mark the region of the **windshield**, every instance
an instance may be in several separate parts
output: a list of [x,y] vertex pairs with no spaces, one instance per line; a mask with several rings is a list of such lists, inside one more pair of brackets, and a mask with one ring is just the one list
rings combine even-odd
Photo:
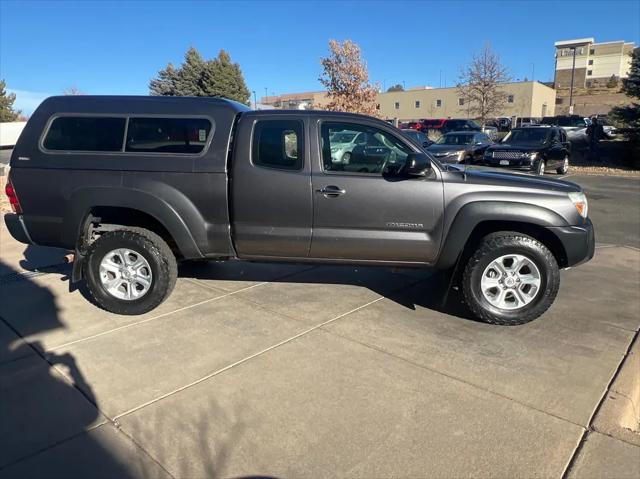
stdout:
[[524,128],[522,129],[514,129],[503,139],[503,143],[522,145],[537,145],[545,143],[549,137],[552,129],[540,128]]
[[441,137],[435,144],[452,145],[466,145],[471,144],[474,136],[473,134],[459,134],[447,134]]
[[348,143],[352,142],[356,135],[355,131],[354,133],[340,132],[342,133],[336,133],[331,137],[331,141],[334,143]]

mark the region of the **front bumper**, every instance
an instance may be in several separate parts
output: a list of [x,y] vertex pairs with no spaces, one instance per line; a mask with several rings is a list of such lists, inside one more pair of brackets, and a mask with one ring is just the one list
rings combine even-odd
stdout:
[[5,214],[4,219],[9,232],[14,239],[22,243],[29,244],[34,244],[30,237],[21,215],[9,213],[10,214]]
[[567,257],[567,267],[575,266],[588,261],[593,258],[595,250],[595,234],[593,224],[588,217],[584,225],[577,226],[555,227],[549,227],[548,229],[555,234],[562,243]]
[[504,160],[509,161],[509,165],[501,165],[498,160],[493,160],[495,159],[487,160],[485,157],[483,164],[488,167],[495,168],[502,168],[514,170],[527,171],[535,171],[535,167],[536,163],[528,159],[516,159]]

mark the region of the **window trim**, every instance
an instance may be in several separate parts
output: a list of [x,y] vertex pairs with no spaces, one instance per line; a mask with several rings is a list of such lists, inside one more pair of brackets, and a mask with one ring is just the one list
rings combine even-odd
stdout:
[[[134,113],[136,114],[120,113],[88,113],[63,112],[51,115],[48,120],[38,142],[38,148],[43,153],[53,155],[69,155],[120,156],[145,156],[172,157],[176,156],[193,158],[197,158],[205,156],[209,150],[215,134],[216,123],[212,117],[208,115],[152,114]],[[130,118],[194,119],[205,119],[210,122],[211,128],[207,139],[201,152],[197,153],[146,152],[137,152],[125,151]],[[54,121],[58,118],[64,117],[112,118],[125,118],[124,134],[120,151],[71,150],[50,150],[44,147],[44,142]]]
[[421,153],[411,142],[408,142],[396,135],[377,125],[372,125],[367,123],[363,123],[349,119],[328,119],[322,118],[317,121],[318,152],[318,156],[321,174],[351,176],[356,176],[369,178],[376,177],[383,178],[382,172],[378,173],[371,173],[346,171],[330,170],[325,169],[322,147],[322,127],[323,123],[339,123],[352,124],[367,128],[374,128],[384,132],[409,148],[414,153]]
[[[254,119],[251,129],[249,151],[249,162],[252,167],[262,168],[271,171],[286,172],[296,174],[305,170],[306,162],[306,156],[305,133],[306,129],[304,120],[300,118],[279,118],[271,117],[273,118]],[[255,133],[256,125],[260,122],[273,122],[294,121],[299,123],[301,127],[301,147],[298,151],[302,151],[302,159],[300,167],[295,169],[281,168],[269,166],[265,166],[264,164],[256,164],[254,161],[254,153]]]

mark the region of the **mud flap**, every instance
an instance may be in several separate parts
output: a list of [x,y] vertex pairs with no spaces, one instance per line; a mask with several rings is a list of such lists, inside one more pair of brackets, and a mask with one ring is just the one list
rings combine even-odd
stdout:
[[83,254],[76,248],[74,256],[72,271],[71,282],[74,283],[80,282],[84,278],[83,272],[83,268],[85,260],[85,255]]

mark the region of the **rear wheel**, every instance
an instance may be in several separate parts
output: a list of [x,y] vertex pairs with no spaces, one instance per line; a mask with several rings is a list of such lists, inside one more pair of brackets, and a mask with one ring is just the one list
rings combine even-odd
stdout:
[[150,231],[140,228],[127,228],[121,230],[106,232],[90,245],[85,264],[85,276],[89,291],[97,304],[108,311],[118,314],[131,315],[143,314],[155,308],[167,298],[175,285],[177,277],[177,265],[175,257],[167,244],[161,237]]
[[556,170],[557,174],[563,175],[567,173],[569,168],[569,156],[567,155],[563,158],[562,166]]
[[488,323],[503,325],[520,325],[533,320],[541,315],[551,306],[558,292],[560,279],[558,265],[553,255],[548,248],[534,238],[516,232],[498,232],[485,237],[466,265],[463,275],[463,292],[466,303],[477,318]]

